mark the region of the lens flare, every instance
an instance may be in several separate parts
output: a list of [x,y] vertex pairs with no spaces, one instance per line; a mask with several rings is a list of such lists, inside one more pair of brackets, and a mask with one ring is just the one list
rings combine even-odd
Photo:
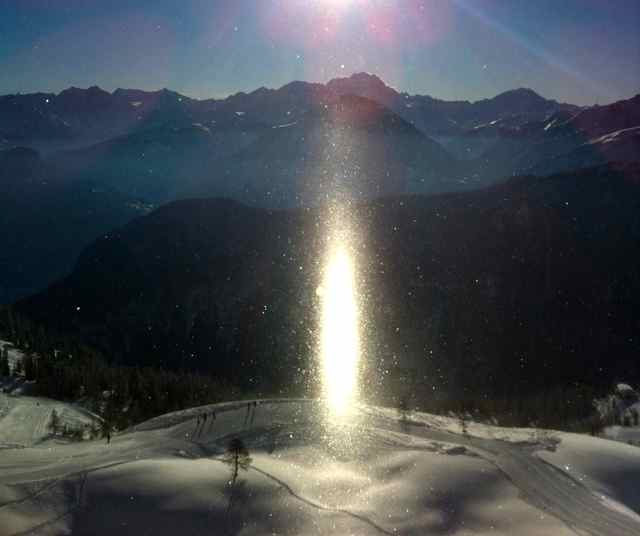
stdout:
[[336,416],[344,416],[356,401],[358,392],[359,342],[359,323],[353,260],[343,245],[337,245],[331,252],[324,276],[323,286],[319,289],[322,301],[321,338],[321,360],[323,376],[323,395],[329,411]]

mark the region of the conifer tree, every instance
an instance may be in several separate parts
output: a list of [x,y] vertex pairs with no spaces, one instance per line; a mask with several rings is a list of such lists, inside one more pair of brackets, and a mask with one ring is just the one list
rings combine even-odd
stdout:
[[16,376],[21,375],[23,372],[23,365],[22,360],[18,359],[15,362],[13,369],[13,375]]
[[49,429],[50,429],[53,435],[57,435],[59,431],[60,425],[60,419],[58,414],[56,410],[54,409],[51,414],[49,425]]
[[231,466],[232,476],[231,482],[233,483],[237,480],[238,474],[240,469],[247,470],[251,464],[252,460],[246,447],[241,439],[235,436],[229,443],[226,451],[222,459],[223,462]]
[[6,345],[0,354],[0,376],[9,376],[11,372],[8,357],[8,351]]
[[36,366],[34,357],[30,354],[26,354],[23,360],[25,379],[30,381],[36,379],[36,372],[35,370]]

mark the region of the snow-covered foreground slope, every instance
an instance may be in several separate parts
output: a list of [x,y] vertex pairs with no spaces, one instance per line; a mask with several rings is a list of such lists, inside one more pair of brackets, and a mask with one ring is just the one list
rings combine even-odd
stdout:
[[[468,435],[454,433],[456,421],[424,414],[414,414],[409,422],[400,422],[393,411],[361,406],[350,423],[327,425],[318,402],[298,401],[260,401],[254,408],[246,403],[232,403],[193,409],[156,418],[114,438],[111,443],[96,441],[62,445],[49,440],[29,448],[4,449],[0,455],[0,534],[184,534],[459,534],[558,535],[579,534],[640,535],[640,500],[631,490],[640,477],[640,450],[617,443],[559,433],[551,435],[533,430],[511,430],[471,424]],[[232,486],[230,467],[221,460],[232,437],[241,437],[253,458],[251,465]],[[196,415],[208,412],[206,424],[197,424]]]

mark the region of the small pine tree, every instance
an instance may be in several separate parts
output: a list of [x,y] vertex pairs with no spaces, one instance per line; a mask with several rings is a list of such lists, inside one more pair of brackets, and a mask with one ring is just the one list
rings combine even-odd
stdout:
[[23,371],[23,367],[22,360],[18,359],[15,362],[13,369],[13,375],[16,376],[22,375]]
[[400,415],[400,420],[404,422],[407,422],[409,418],[409,405],[407,397],[403,396],[400,400],[399,402],[399,406],[398,410]]
[[467,435],[468,431],[467,417],[464,411],[462,412],[461,412],[459,416],[460,426],[462,434]]
[[114,426],[112,421],[110,417],[106,417],[101,421],[100,430],[101,437],[106,439],[108,444],[110,443],[112,435],[114,431]]
[[251,464],[252,460],[246,447],[241,439],[236,437],[229,442],[227,449],[222,459],[223,462],[231,466],[232,476],[231,482],[235,483],[240,469],[247,470]]
[[35,367],[35,360],[33,356],[28,353],[24,358],[23,362],[24,366],[25,379],[29,381],[35,380],[36,376]]
[[56,410],[54,409],[51,414],[49,424],[49,428],[51,431],[53,435],[57,435],[59,431],[60,427],[60,419],[58,414]]
[[10,376],[11,372],[8,357],[8,351],[6,345],[2,351],[0,355],[0,376]]
[[94,420],[91,425],[91,438],[94,439],[98,439],[100,436],[100,427],[96,423]]

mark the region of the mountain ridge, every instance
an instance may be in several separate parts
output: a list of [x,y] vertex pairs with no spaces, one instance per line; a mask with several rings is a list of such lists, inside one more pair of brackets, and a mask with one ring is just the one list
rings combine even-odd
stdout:
[[[353,204],[349,212],[358,223],[357,260],[362,281],[366,283],[366,337],[371,367],[407,368],[448,395],[502,395],[506,384],[520,390],[549,388],[575,382],[604,385],[618,377],[640,378],[637,362],[637,302],[640,280],[634,266],[639,258],[640,166],[621,166],[617,169],[602,167],[544,178],[519,177],[483,190],[434,196],[396,196]],[[73,272],[44,291],[18,303],[16,308],[40,323],[88,337],[106,353],[131,364],[148,364],[209,370],[232,382],[282,377],[282,370],[305,369],[314,338],[316,287],[321,275],[320,259],[327,246],[326,212],[323,207],[291,210],[266,210],[222,199],[193,199],[173,202],[98,239],[83,251]]]
[[[62,94],[72,93],[81,94],[85,93],[98,94],[105,93],[112,96],[119,95],[126,95],[130,92],[140,94],[150,95],[166,93],[185,99],[193,101],[222,101],[239,94],[250,95],[257,92],[271,92],[280,90],[292,85],[302,84],[317,87],[321,86],[328,87],[335,86],[345,81],[368,81],[392,91],[399,95],[417,96],[428,97],[437,101],[453,103],[466,103],[471,104],[494,99],[506,94],[527,92],[547,100],[561,104],[571,104],[566,102],[544,98],[532,88],[522,87],[504,90],[492,96],[480,97],[474,100],[464,99],[446,99],[432,96],[428,92],[420,93],[411,93],[404,91],[400,91],[384,82],[377,74],[364,71],[357,71],[348,76],[331,78],[326,83],[301,80],[293,80],[277,87],[261,86],[251,91],[239,91],[223,97],[193,97],[168,88],[149,89],[127,88],[118,87],[111,91],[106,90],[95,84],[84,88],[76,86],[70,86],[57,92],[53,91],[21,92],[1,94],[0,98],[15,96],[36,96],[41,95],[58,97]],[[592,106],[575,106],[581,108],[588,108]]]
[[[438,108],[458,109],[456,123],[464,109],[486,108],[497,99],[512,102],[537,95],[537,102],[551,109],[578,109],[574,106],[546,99],[529,89],[524,93],[520,89],[504,92],[492,97],[473,102],[436,99],[427,95],[411,95],[399,92],[388,85],[376,75],[360,72],[344,78],[334,78],[324,84],[299,81],[293,81],[274,89],[262,87],[248,93],[239,92],[222,99],[196,99],[165,88],[153,91],[117,88],[109,92],[95,85],[85,89],[71,87],[56,93],[11,94],[0,96],[0,110],[6,122],[0,130],[0,136],[10,141],[46,137],[47,132],[63,137],[55,128],[55,121],[60,119],[67,128],[66,136],[74,137],[105,138],[139,127],[138,123],[155,125],[160,120],[198,120],[216,110],[252,99],[267,99],[285,95],[291,98],[324,100],[348,94],[371,98],[392,109],[427,133],[434,133],[429,123],[437,120],[438,129],[451,130],[453,124],[439,116],[446,113]],[[415,111],[426,107],[430,109],[425,118]],[[22,116],[15,117],[16,107],[22,109]],[[162,108],[170,108],[169,116],[162,112]],[[102,129],[95,123],[104,122]]]

